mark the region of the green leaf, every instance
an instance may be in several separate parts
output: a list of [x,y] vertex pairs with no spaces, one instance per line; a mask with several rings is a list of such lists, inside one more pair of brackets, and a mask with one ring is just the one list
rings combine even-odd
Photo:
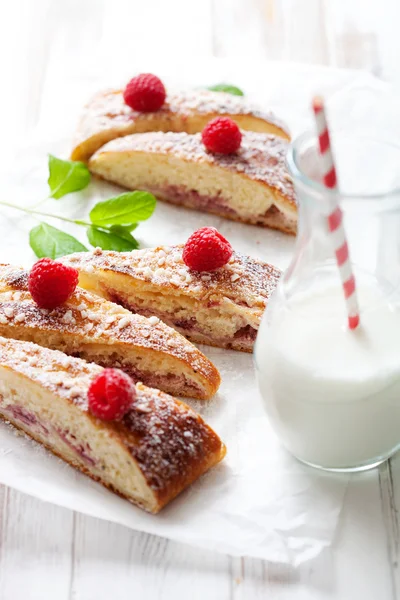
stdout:
[[92,246],[101,248],[104,250],[111,250],[120,252],[124,252],[136,249],[140,246],[137,241],[128,231],[123,231],[123,236],[117,234],[110,231],[102,230],[95,227],[87,227],[87,236],[89,241]]
[[221,83],[222,84],[218,84],[208,87],[209,90],[220,92],[225,92],[233,95],[240,96],[244,96],[244,94],[242,90],[234,85]]
[[92,223],[99,226],[120,225],[126,225],[148,219],[154,211],[156,203],[155,197],[150,193],[142,191],[132,191],[98,203],[94,206],[89,215]]
[[109,231],[115,232],[122,237],[124,232],[128,232],[129,233],[133,231],[138,227],[138,223],[130,223],[132,224],[120,225],[113,225],[109,227]]
[[41,223],[32,229],[29,234],[29,242],[32,249],[38,258],[48,257],[54,259],[58,258],[65,255],[77,252],[87,251],[87,248],[72,236],[60,230],[45,223]]
[[90,173],[86,165],[81,162],[62,160],[50,154],[48,163],[49,169],[49,173],[48,184],[50,188],[52,198],[58,199],[67,194],[86,188],[90,181]]

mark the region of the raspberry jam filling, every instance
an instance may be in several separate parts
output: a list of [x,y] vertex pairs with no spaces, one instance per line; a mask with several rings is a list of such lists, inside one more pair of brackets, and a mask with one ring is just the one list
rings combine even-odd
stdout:
[[[151,193],[171,203],[184,206],[205,212],[214,212],[227,217],[235,217],[242,218],[239,213],[229,206],[229,200],[220,195],[213,196],[209,195],[203,195],[194,190],[184,186],[179,186],[170,185],[156,188],[148,188]],[[278,207],[273,204],[266,210],[264,214],[254,215],[252,220],[261,226],[267,224],[272,220],[288,220],[289,218],[280,211]],[[293,217],[293,223],[295,224],[297,218]]]
[[243,220],[261,226],[282,228],[289,233],[295,233],[297,225],[297,219],[295,215],[290,216],[281,211],[275,204],[271,205],[263,214],[255,214],[250,217],[249,215],[244,216],[239,213],[229,206],[229,200],[220,195],[213,196],[209,195],[203,195],[196,191],[184,186],[179,186],[170,185],[159,187],[147,187],[147,189],[157,197],[173,204],[183,206],[204,212],[214,213],[227,218]]
[[[119,367],[136,382],[140,381],[149,387],[166,390],[177,395],[181,395],[181,391],[185,390],[185,396],[192,390],[194,396],[197,397],[202,395],[202,389],[193,382],[188,380],[183,374],[176,374],[172,373],[162,374],[158,374],[137,369],[133,364],[123,363]],[[101,361],[100,365],[107,368],[111,367],[115,367],[116,359],[111,359],[108,361]]]
[[[175,320],[174,322],[174,326],[183,330],[188,331],[195,330],[197,322],[195,318],[191,318],[189,319],[179,320]],[[167,317],[171,318],[171,314]]]
[[249,341],[253,344],[255,342],[257,335],[257,330],[255,329],[249,325],[246,326],[236,331],[235,335],[234,333],[234,338],[237,340]]
[[174,204],[187,206],[199,210],[206,212],[217,212],[233,216],[237,215],[236,211],[229,207],[226,200],[220,195],[215,196],[203,195],[195,190],[182,186],[177,186],[172,185],[149,189],[153,194],[162,198]]
[[165,323],[178,330],[184,335],[187,333],[190,337],[190,332],[196,332],[214,343],[218,342],[228,347],[230,343],[240,341],[249,348],[253,347],[258,331],[249,325],[239,328],[232,337],[220,340],[213,337],[200,326],[194,316],[189,319],[176,319],[174,314],[170,313],[147,309],[142,306],[136,305],[129,303],[113,291],[107,290],[108,295],[111,301],[123,306],[132,312],[148,317],[155,315]]
[[90,450],[90,446],[86,443],[82,443],[78,442],[76,436],[69,431],[56,428],[57,433],[67,446],[77,454],[82,457],[85,462],[93,466],[95,465],[95,461],[89,454]]
[[75,437],[70,431],[55,427],[49,423],[45,423],[37,418],[36,414],[20,405],[14,404],[9,404],[6,406],[2,406],[0,412],[4,417],[12,420],[16,425],[20,424],[28,427],[32,434],[38,434],[45,441],[47,437],[50,445],[54,445],[54,433],[75,453],[79,456],[89,465],[93,466],[97,463],[90,455],[91,449],[88,444],[78,442]]
[[49,433],[49,429],[41,422],[39,421],[34,413],[19,405],[9,405],[3,409],[4,414],[8,414],[13,420],[18,421],[30,427],[31,428],[36,429],[45,435]]

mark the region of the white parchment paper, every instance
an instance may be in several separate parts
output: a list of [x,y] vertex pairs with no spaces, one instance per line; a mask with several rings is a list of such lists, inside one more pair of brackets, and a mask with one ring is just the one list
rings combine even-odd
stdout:
[[[227,445],[228,453],[224,462],[202,478],[157,516],[149,515],[110,493],[5,425],[0,423],[0,482],[47,501],[94,516],[178,541],[235,555],[247,555],[296,566],[316,556],[333,541],[348,480],[346,476],[325,475],[299,464],[282,449],[271,429],[262,408],[255,378],[252,355],[201,347],[221,371],[223,382],[219,392],[210,403],[191,403],[216,430]],[[225,80],[241,86],[261,103],[270,105],[289,122],[293,132],[300,132],[309,122],[309,98],[314,91],[326,93],[331,100],[332,115],[348,118],[349,97],[360,104],[359,112],[370,114],[372,103],[388,98],[387,86],[366,75],[334,70],[271,64],[265,66],[266,77],[263,83],[243,65],[214,61],[184,72],[186,85],[207,84]],[[111,82],[102,74],[63,74],[63,94],[56,96],[61,80],[50,68],[51,83],[44,98],[39,129],[30,141],[18,150],[13,167],[2,179],[2,199],[27,205],[46,197],[47,153],[67,157],[71,142],[70,136],[80,105],[92,91]],[[282,268],[287,267],[294,245],[294,239],[278,233],[231,222],[209,215],[182,210],[159,202],[154,216],[135,231],[143,246],[183,242],[194,229],[207,225],[215,226],[228,238],[236,249],[271,262]],[[28,244],[28,231],[37,221],[11,210],[0,208],[0,261],[29,265],[35,260]],[[92,183],[87,191],[56,201],[49,201],[41,208],[75,217],[86,215],[93,203],[114,193],[117,189],[106,184]],[[173,84],[179,79],[171,66],[162,70],[147,65],[136,70],[154,70]],[[62,226],[85,242],[84,231]],[[118,76],[125,79],[129,75],[122,71]],[[69,94],[65,94],[66,78]]]

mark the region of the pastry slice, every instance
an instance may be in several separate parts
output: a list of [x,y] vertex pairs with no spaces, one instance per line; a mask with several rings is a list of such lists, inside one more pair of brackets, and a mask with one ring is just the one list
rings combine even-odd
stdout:
[[133,133],[140,133],[152,131],[169,131],[193,133],[200,132],[211,119],[221,115],[231,117],[242,129],[279,135],[285,139],[290,139],[287,127],[271,113],[253,105],[244,98],[225,93],[202,90],[193,90],[169,94],[164,104],[160,110],[150,113],[137,112],[124,103],[123,90],[107,90],[99,93],[92,98],[87,105],[79,123],[71,156],[72,160],[87,161],[93,153],[110,140]]
[[96,250],[91,253],[77,253],[59,259],[64,263],[79,270],[79,285],[142,315],[156,315],[192,341],[230,349],[252,352],[260,321],[270,296],[276,287],[281,273],[271,265],[235,252],[227,265],[213,272],[202,273],[188,269],[182,259],[183,245],[140,250],[124,253]]
[[32,343],[0,338],[0,416],[39,442],[68,463],[115,492],[148,511],[156,513],[191,483],[225,456],[225,447],[214,431],[189,407],[163,392],[149,388],[140,383],[136,383],[136,397],[126,415],[119,422],[103,421],[93,416],[88,409],[87,394],[91,381],[102,371],[102,367]]
[[67,303],[53,310],[41,309],[34,303],[27,286],[28,274],[25,270],[7,265],[0,265],[0,336],[30,341],[109,367],[119,367],[136,380],[176,395],[208,400],[217,390],[220,382],[219,373],[212,363],[193,345],[171,328],[164,324],[155,315],[148,318],[130,312],[89,292],[78,288]]
[[203,145],[200,134],[152,132],[132,135],[110,142],[101,148],[90,160],[89,167],[91,171],[102,178],[130,189],[148,190],[161,199],[177,205],[212,213],[234,220],[272,228],[294,234],[297,227],[297,207],[293,183],[286,167],[287,142],[281,138],[263,133],[243,132],[242,143],[237,153],[229,155],[215,154],[208,152]]

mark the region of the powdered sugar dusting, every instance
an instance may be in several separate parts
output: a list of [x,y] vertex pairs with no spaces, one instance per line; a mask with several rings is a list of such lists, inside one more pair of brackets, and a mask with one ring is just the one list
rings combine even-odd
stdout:
[[75,358],[69,357],[61,352],[47,349],[32,343],[6,339],[0,337],[0,366],[5,366],[26,377],[38,383],[45,388],[63,398],[71,399],[70,389],[74,390],[74,403],[86,410],[87,406],[86,396],[88,387],[94,376],[101,372],[101,367]]
[[222,92],[216,92],[209,90],[189,90],[171,95],[167,98],[167,107],[174,113],[180,113],[189,114],[193,112],[204,114],[210,114],[251,115],[270,122],[287,132],[286,126],[270,111],[263,110],[254,104],[249,102],[246,98]]

